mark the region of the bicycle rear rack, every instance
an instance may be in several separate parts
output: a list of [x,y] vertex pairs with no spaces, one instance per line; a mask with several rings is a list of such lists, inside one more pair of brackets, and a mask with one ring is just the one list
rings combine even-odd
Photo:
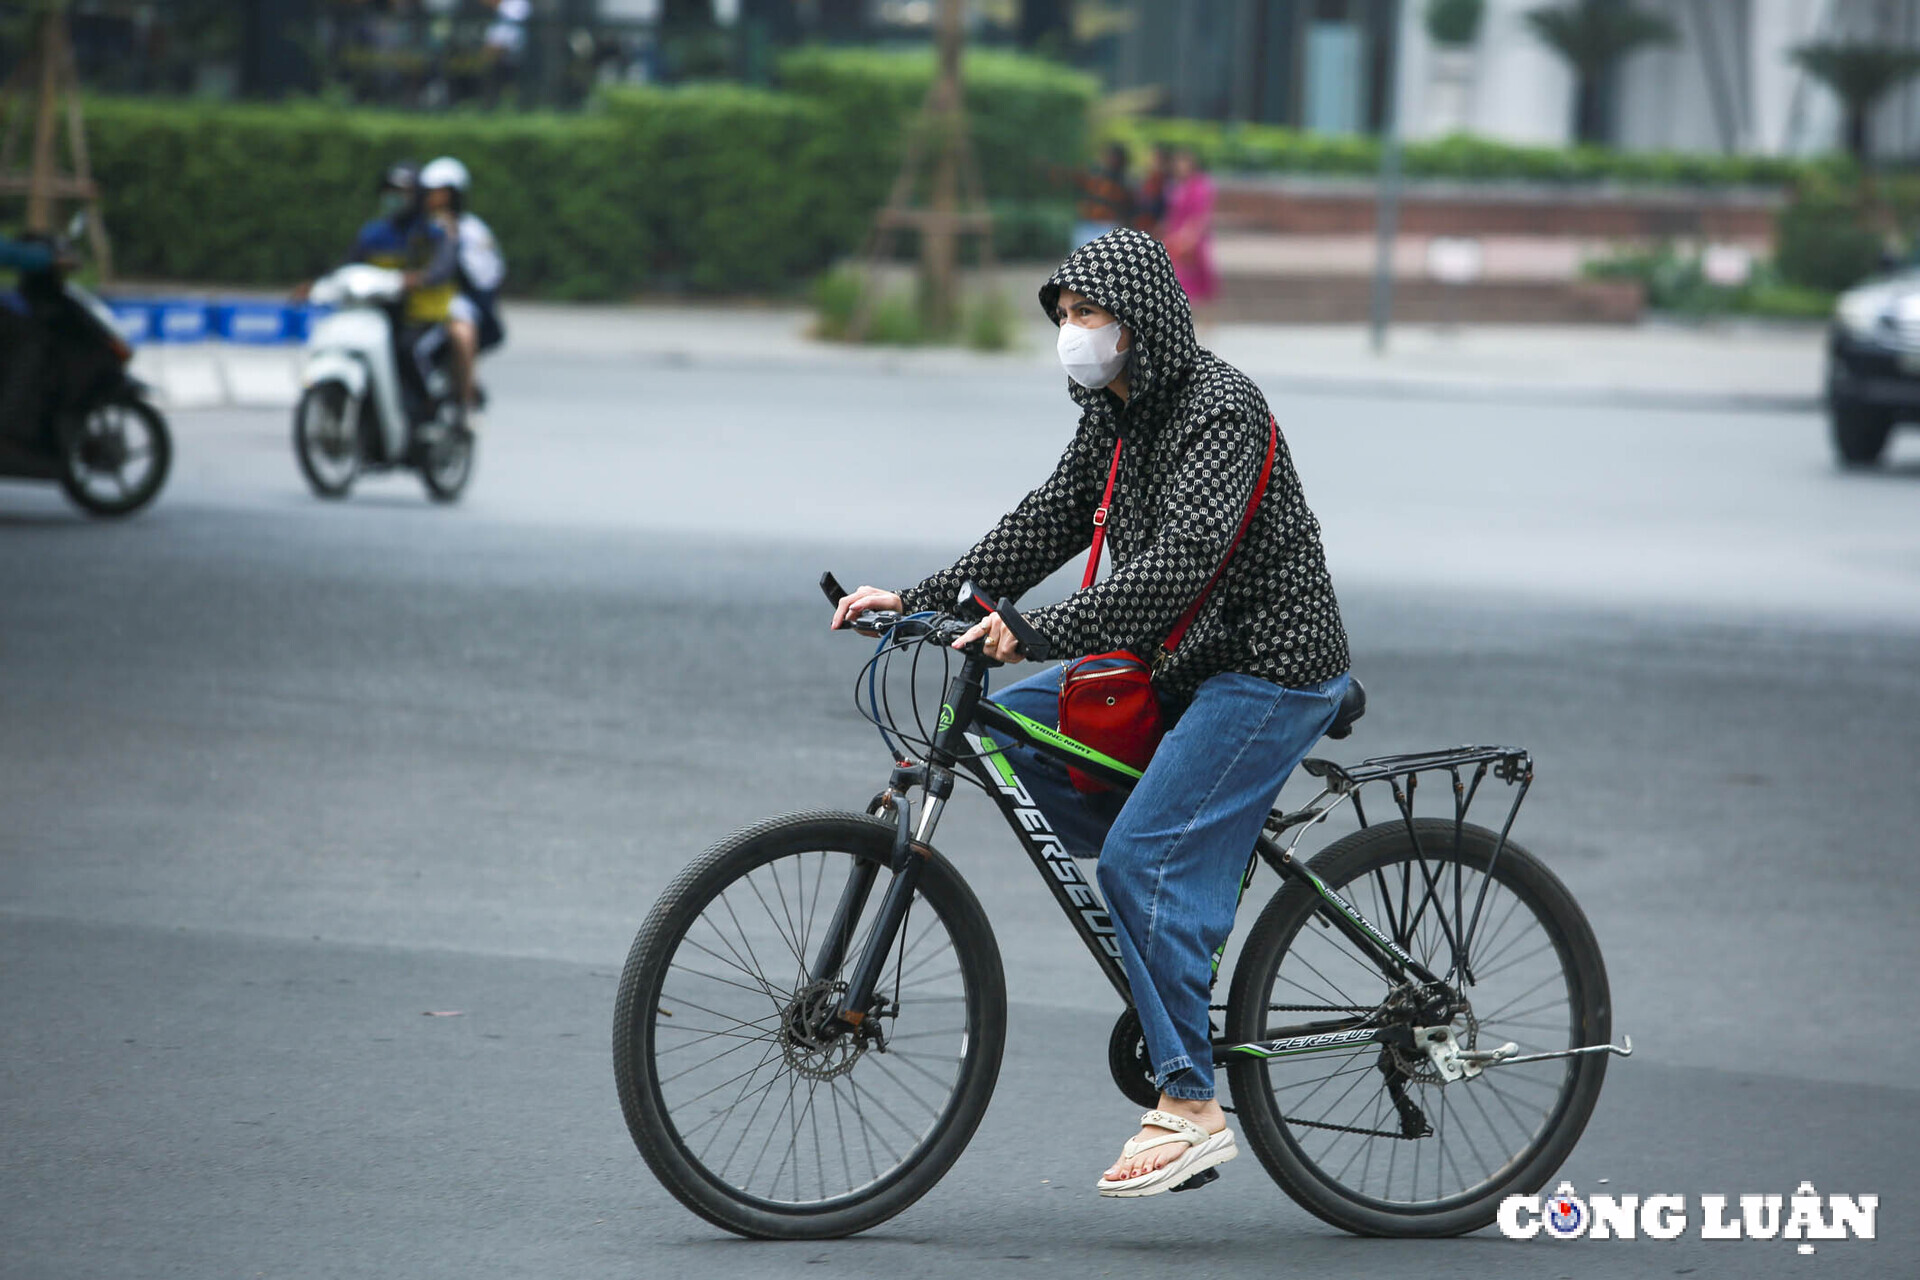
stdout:
[[[1449,776],[1453,797],[1453,854],[1459,860],[1467,812],[1489,774],[1514,788],[1512,801],[1492,851],[1467,926],[1455,941],[1454,966],[1464,980],[1472,983],[1472,973],[1466,962],[1494,872],[1534,775],[1530,753],[1514,747],[1464,745],[1450,749],[1374,757],[1348,767],[1319,757],[1302,761],[1303,770],[1323,783],[1321,792],[1301,810],[1270,815],[1264,829],[1275,837],[1299,827],[1283,856],[1290,858],[1306,830],[1321,821],[1346,800],[1351,798],[1360,828],[1369,828],[1360,793],[1368,783],[1386,782],[1417,858],[1426,863],[1414,819],[1414,806],[1420,774],[1442,772]],[[1464,769],[1472,772],[1463,780]]]

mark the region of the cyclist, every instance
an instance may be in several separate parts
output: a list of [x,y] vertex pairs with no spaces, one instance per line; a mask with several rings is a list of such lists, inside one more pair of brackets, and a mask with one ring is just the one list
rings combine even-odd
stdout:
[[449,305],[447,330],[453,346],[461,396],[471,416],[478,404],[472,374],[478,355],[503,343],[505,332],[498,315],[498,294],[507,269],[497,241],[488,225],[466,207],[471,175],[458,159],[445,155],[426,164],[420,175],[428,215],[452,227],[458,239],[458,292]]
[[[1121,650],[1151,656],[1225,560],[1227,565],[1180,646],[1158,663],[1152,680],[1170,727],[1137,786],[1125,797],[1076,791],[1063,768],[1023,747],[1007,748],[1012,765],[1071,850],[1099,856],[1098,873],[1162,1096],[1096,1186],[1103,1195],[1156,1195],[1237,1154],[1215,1093],[1209,1012],[1213,954],[1230,933],[1247,858],[1283,782],[1333,721],[1349,682],[1347,642],[1319,534],[1284,442],[1275,444],[1270,478],[1244,538],[1226,559],[1257,486],[1270,443],[1269,409],[1254,382],[1197,343],[1189,305],[1164,247],[1147,233],[1123,227],[1077,249],[1040,289],[1040,305],[1060,327],[1058,348],[1082,417],[1054,473],[952,566],[901,592],[863,585],[839,603],[834,625],[860,610],[945,608],[968,579],[991,598],[1017,598],[1088,546],[1117,439],[1124,439],[1106,523],[1111,572],[1105,580],[1024,614],[1061,657]],[[995,701],[1045,723],[1056,724],[1060,667],[1000,691]],[[1021,661],[1016,642],[997,614],[988,613],[955,644],[981,639],[988,655],[1006,664]]]

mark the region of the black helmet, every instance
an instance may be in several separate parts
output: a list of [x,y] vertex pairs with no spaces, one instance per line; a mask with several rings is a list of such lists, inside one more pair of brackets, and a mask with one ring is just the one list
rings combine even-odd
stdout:
[[378,187],[378,191],[385,192],[391,190],[414,194],[418,188],[419,166],[411,160],[401,160],[391,164],[383,170]]

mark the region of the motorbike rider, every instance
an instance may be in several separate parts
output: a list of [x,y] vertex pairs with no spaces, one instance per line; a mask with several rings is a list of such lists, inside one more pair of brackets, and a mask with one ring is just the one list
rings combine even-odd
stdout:
[[[425,384],[439,347],[448,343],[447,325],[451,304],[458,291],[458,228],[449,220],[428,216],[421,197],[418,166],[402,160],[386,167],[379,181],[379,215],[362,226],[347,260],[402,271],[406,292],[395,343],[401,353],[410,355],[420,384]],[[456,384],[462,384],[469,375],[461,370],[457,349],[454,354]],[[303,284],[294,291],[297,299],[305,298],[311,284]]]
[[[0,295],[0,437],[30,443],[38,423],[38,405],[42,383],[41,372],[52,339],[45,323],[16,295]],[[18,270],[25,285],[29,276],[45,275],[55,264],[55,253],[51,245],[33,240],[14,240],[0,235],[0,269]]]
[[458,292],[450,304],[447,329],[454,348],[456,369],[465,371],[459,387],[470,417],[478,407],[473,375],[478,355],[502,344],[505,332],[498,315],[498,295],[507,267],[495,236],[485,222],[466,207],[471,181],[467,168],[455,157],[443,156],[430,161],[419,174],[428,216],[453,224],[458,240]]

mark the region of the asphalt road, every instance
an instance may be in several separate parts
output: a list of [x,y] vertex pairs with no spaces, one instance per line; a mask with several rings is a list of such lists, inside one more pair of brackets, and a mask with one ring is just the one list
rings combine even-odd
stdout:
[[1104,1203],[1089,1188],[1134,1117],[1105,1079],[1104,1042],[1118,1005],[980,800],[958,805],[939,836],[994,918],[1015,999],[999,1093],[969,1153],[922,1203],[867,1237],[824,1245],[745,1244],[704,1226],[658,1188],[623,1132],[606,1049],[615,979],[633,930],[674,870],[712,838],[770,812],[864,801],[885,760],[847,698],[862,646],[826,632],[814,576],[898,582],[934,566],[1047,466],[1071,422],[1053,378],[992,366],[767,370],[504,358],[490,374],[499,404],[470,499],[438,510],[403,476],[367,482],[346,505],[320,505],[301,490],[279,413],[183,413],[176,478],[153,512],[123,526],[84,523],[49,490],[0,488],[0,1276],[788,1276],[809,1264],[851,1275],[1913,1275],[1920,1267],[1910,1136],[1920,1129],[1913,985],[1920,704],[1920,450],[1907,440],[1883,476],[1837,475],[1812,417],[1290,394],[1274,401],[1325,527],[1371,712],[1336,759],[1478,739],[1526,745],[1541,763],[1515,834],[1559,871],[1592,917],[1612,974],[1617,1029],[1634,1037],[1564,1175],[1583,1191],[1792,1194],[1796,1187],[1881,1196],[1876,1242],[1653,1241],[1383,1243],[1342,1237],[1288,1202],[1249,1159],[1201,1195]]

